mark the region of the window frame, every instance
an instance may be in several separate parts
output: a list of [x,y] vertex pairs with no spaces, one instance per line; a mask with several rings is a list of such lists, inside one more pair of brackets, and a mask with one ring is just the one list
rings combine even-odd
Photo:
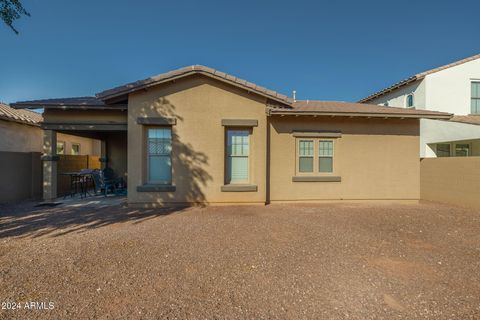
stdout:
[[[334,176],[338,174],[337,170],[336,159],[336,154],[338,151],[337,141],[335,141],[339,138],[321,137],[295,137],[295,152],[296,150],[295,158],[295,176],[301,177],[302,176],[321,176]],[[313,141],[313,172],[300,172],[299,167],[300,166],[299,161],[300,141]],[[325,142],[332,142],[332,172],[320,172],[320,141]]]
[[[173,145],[173,138],[174,140],[173,130],[172,126],[145,126],[144,137],[145,163],[145,171],[144,180],[146,184],[153,185],[164,185],[169,186],[173,185],[173,163],[172,159],[173,159],[172,155],[174,150]],[[170,177],[169,181],[150,180],[150,170],[151,164],[150,164],[149,141],[149,130],[154,130],[157,129],[165,129],[170,130],[170,155],[169,153],[170,161]]]
[[[435,146],[435,153],[436,157],[452,157],[452,144],[450,143],[437,143]],[[438,146],[440,145],[444,145],[449,146],[449,152],[448,156],[439,156],[438,153]]]
[[[225,126],[224,135],[224,185],[247,185],[252,183],[252,144],[253,141],[252,136],[253,132],[252,127],[236,126]],[[229,132],[246,132],[248,141],[248,152],[247,156],[231,155],[229,153]],[[231,166],[229,161],[231,157],[243,158],[247,157],[247,179],[243,180],[232,180],[231,175]]]
[[[455,143],[453,144],[454,146],[452,152],[454,157],[470,157],[471,155],[471,143]],[[467,154],[468,155],[464,156],[457,155],[457,145],[464,145],[468,146],[467,153]]]
[[[71,143],[71,149],[70,147],[71,153],[69,154],[74,155],[80,155],[81,153],[81,144],[79,143]],[[73,151],[74,146],[78,146],[78,152],[76,153],[74,153],[74,149]]]
[[[480,113],[480,80],[478,79],[472,79],[470,82],[470,114],[479,115]],[[473,85],[476,84],[478,85],[478,96],[473,97]],[[473,106],[473,102],[476,101],[476,105],[477,104],[479,105],[475,107],[476,109],[474,113]]]
[[[59,155],[65,155],[66,143],[65,141],[57,141],[56,144],[56,154]],[[63,151],[62,153],[58,153],[58,149],[59,145],[63,145]]]
[[[300,138],[302,139],[298,139],[296,156],[297,154],[297,163],[298,165],[297,172],[303,174],[311,174],[315,173],[315,139],[309,138]],[[301,171],[300,168],[300,159],[303,158],[311,158],[312,162],[312,171]],[[311,155],[301,155],[300,152],[300,144],[303,142],[311,142],[312,144],[312,151]]]
[[[405,107],[408,108],[414,108],[414,104],[415,102],[414,97],[414,93],[410,93],[406,95],[405,100]],[[409,100],[411,96],[411,105],[409,105]]]

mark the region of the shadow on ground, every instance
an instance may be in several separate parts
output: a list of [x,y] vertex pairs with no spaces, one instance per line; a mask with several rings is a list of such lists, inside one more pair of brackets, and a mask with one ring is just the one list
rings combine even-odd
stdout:
[[182,212],[189,207],[176,207],[144,209],[136,209],[127,207],[125,198],[119,198],[112,201],[103,201],[67,202],[56,207],[36,207],[33,202],[14,205],[0,206],[0,238],[11,237],[38,237],[48,235],[56,237],[73,232],[82,232],[87,230],[101,227],[112,224],[128,222],[140,223],[146,220],[175,213]]

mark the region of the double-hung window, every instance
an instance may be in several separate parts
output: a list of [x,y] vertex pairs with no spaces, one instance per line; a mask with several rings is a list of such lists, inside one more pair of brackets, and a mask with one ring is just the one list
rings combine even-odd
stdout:
[[74,143],[72,143],[71,148],[71,154],[74,155],[79,155],[80,153],[80,144]]
[[448,143],[440,143],[436,145],[436,153],[437,157],[450,157],[451,153],[451,145]]
[[234,130],[227,130],[227,155],[226,153],[227,171],[226,179],[227,184],[249,183],[249,140],[250,130],[242,130],[236,129]]
[[320,140],[319,143],[319,172],[322,173],[329,173],[333,172],[333,141],[329,140]]
[[312,140],[300,140],[299,143],[298,148],[299,152],[298,157],[299,155],[299,172],[305,173],[314,171],[314,141]]
[[458,157],[464,157],[469,156],[470,152],[469,153],[470,148],[469,144],[455,144],[455,156]]
[[148,171],[148,182],[155,184],[171,184],[172,180],[172,165],[171,161],[172,139],[171,128],[149,128],[147,131],[147,142],[148,164],[147,163]]
[[480,114],[480,81],[472,81],[471,84],[471,114]]
[[60,155],[64,155],[65,153],[65,142],[63,141],[57,141],[56,152],[56,154]]

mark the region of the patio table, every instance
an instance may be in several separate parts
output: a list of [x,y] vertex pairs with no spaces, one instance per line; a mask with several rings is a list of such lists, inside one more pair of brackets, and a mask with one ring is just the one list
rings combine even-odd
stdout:
[[71,197],[78,193],[80,187],[80,194],[81,198],[85,197],[90,194],[88,191],[88,182],[93,180],[91,176],[93,174],[90,172],[65,172],[59,174],[65,176],[70,176],[70,192],[64,195],[63,199],[65,199],[68,194]]

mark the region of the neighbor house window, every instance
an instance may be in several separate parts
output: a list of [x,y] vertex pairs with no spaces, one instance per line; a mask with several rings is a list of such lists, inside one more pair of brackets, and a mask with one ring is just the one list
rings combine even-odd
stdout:
[[329,140],[320,140],[319,143],[319,172],[324,173],[329,173],[333,172],[333,141]]
[[299,143],[298,147],[299,153],[298,152],[299,161],[298,159],[299,167],[299,172],[313,172],[314,160],[314,141],[312,140],[300,140]]
[[480,114],[480,81],[474,81],[476,82],[471,82],[471,113],[474,114]]
[[412,94],[408,94],[406,98],[406,107],[411,108],[414,106],[414,95]]
[[226,183],[247,183],[249,180],[249,140],[250,130],[227,130],[227,155],[226,153],[227,170]]
[[442,144],[437,144],[436,147],[436,153],[437,157],[449,157],[451,154],[451,145],[449,144],[444,143]]
[[56,154],[62,155],[65,154],[65,142],[61,141],[57,141]]
[[469,144],[456,144],[455,147],[455,156],[460,157],[469,156],[469,148],[470,148]]
[[148,161],[147,165],[148,169],[148,182],[155,184],[171,184],[172,180],[172,166],[171,161],[172,141],[171,128],[149,128],[147,134],[147,145]]
[[71,154],[74,155],[79,155],[80,153],[80,144],[72,143],[71,150]]

